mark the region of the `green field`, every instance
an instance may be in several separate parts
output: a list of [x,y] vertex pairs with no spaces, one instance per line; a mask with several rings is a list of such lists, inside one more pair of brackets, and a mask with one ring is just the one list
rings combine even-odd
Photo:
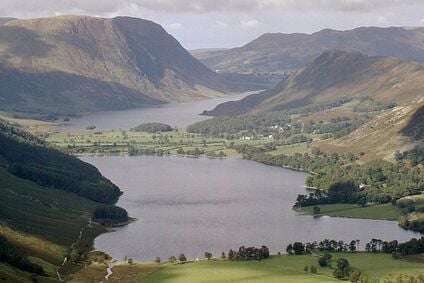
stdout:
[[[317,205],[320,209],[321,214],[323,215],[339,217],[363,218],[370,219],[377,219],[398,220],[401,215],[401,210],[396,207],[389,204],[369,204],[364,207],[360,206],[356,204],[329,204],[325,205]],[[306,207],[302,207],[302,211],[309,214],[313,214],[313,206]]]
[[[328,282],[341,282],[333,277],[333,269],[319,267],[317,261],[319,257],[309,255],[293,256],[283,255],[281,256],[273,256],[269,259],[260,261],[241,261],[217,260],[194,262],[183,264],[172,264],[166,263],[152,272],[152,265],[137,264],[132,266],[126,265],[114,269],[115,273],[111,277],[111,282],[120,282],[120,279],[126,278],[130,282],[235,282],[309,282],[313,283]],[[385,277],[390,274],[396,275],[401,273],[403,274],[416,275],[424,272],[424,263],[412,262],[392,259],[391,255],[385,254],[359,253],[333,253],[333,260],[342,257],[348,259],[352,267],[368,277],[369,280],[378,279],[382,282]],[[309,273],[304,271],[304,266],[315,265],[318,269],[318,274]],[[96,279],[92,278],[91,282],[95,282]],[[131,274],[130,279],[127,274]]]
[[115,155],[128,154],[130,147],[143,150],[149,149],[154,150],[161,150],[166,154],[177,155],[180,148],[186,152],[195,150],[196,148],[202,151],[207,155],[213,153],[218,154],[222,151],[227,157],[242,157],[236,151],[227,147],[230,142],[237,144],[246,144],[256,146],[262,145],[271,141],[269,140],[234,140],[228,141],[223,138],[218,138],[208,137],[197,134],[190,134],[183,131],[177,131],[165,132],[158,134],[154,134],[143,132],[123,131],[95,132],[68,133],[58,133],[50,135],[46,140],[51,144],[72,154],[96,154]]

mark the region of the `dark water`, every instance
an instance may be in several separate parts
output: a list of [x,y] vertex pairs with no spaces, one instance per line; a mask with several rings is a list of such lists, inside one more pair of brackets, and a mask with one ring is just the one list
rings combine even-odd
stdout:
[[263,165],[255,162],[238,159],[219,160],[202,158],[198,159],[178,157],[85,157],[84,160],[94,165],[125,192],[117,205],[126,208],[131,216],[136,217],[138,221],[111,233],[103,234],[95,240],[95,247],[108,253],[119,260],[126,256],[141,261],[152,261],[157,255],[164,259],[183,252],[189,258],[202,257],[205,251],[209,251],[216,255],[242,245],[251,246],[267,245],[273,254],[284,250],[287,244],[296,241],[312,241],[327,238],[349,241],[359,239],[363,243],[373,238],[404,241],[418,235],[399,228],[396,222],[373,220],[321,217],[317,218],[306,215],[299,215],[291,209],[297,194],[305,192],[304,186],[306,174],[280,168]]
[[96,130],[120,129],[125,130],[135,127],[143,123],[152,122],[161,122],[180,128],[188,126],[190,124],[210,118],[210,117],[198,115],[205,110],[211,110],[219,104],[229,101],[239,100],[250,94],[257,93],[260,91],[253,91],[240,94],[228,96],[224,98],[211,99],[199,101],[183,103],[171,103],[156,107],[146,108],[140,108],[118,111],[106,111],[98,112],[78,118],[72,119],[67,126],[61,126],[60,130],[67,131],[78,131],[83,130],[92,125],[96,126]]

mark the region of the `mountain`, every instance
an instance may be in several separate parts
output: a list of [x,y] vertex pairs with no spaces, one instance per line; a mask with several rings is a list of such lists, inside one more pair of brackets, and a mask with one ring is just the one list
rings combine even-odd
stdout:
[[294,33],[290,34],[278,33],[267,33],[241,47],[227,50],[202,52],[193,53],[200,61],[213,70],[219,70],[223,72],[250,73],[284,73],[296,70],[311,62],[324,51],[331,49],[337,49],[351,52],[354,51],[373,56],[389,56],[409,61],[424,62],[424,28],[412,28],[392,27],[388,28],[370,27],[362,27],[351,30],[341,31],[327,29],[311,34]]
[[180,44],[159,25],[147,20],[127,17],[118,17],[110,19],[81,16],[61,16],[57,17],[23,20],[14,20],[0,26],[0,102],[0,109],[10,111],[51,113],[55,112],[68,114],[105,109],[116,109],[159,104],[167,102],[187,101],[209,97],[222,96],[224,92],[241,89],[207,68],[190,55]]
[[229,49],[227,48],[203,48],[199,49],[189,50],[189,51],[191,55],[199,60],[207,58],[211,56],[211,54],[216,53],[214,52],[225,51]]
[[0,26],[5,24],[13,20],[16,20],[16,18],[6,17],[0,17]]
[[[106,207],[114,208],[114,204],[122,193],[119,188],[101,175],[97,168],[78,159],[51,148],[47,144],[36,137],[10,124],[0,120],[0,258],[0,277],[3,282],[55,282],[58,277],[57,271],[63,275],[80,266],[78,262],[91,248],[94,238],[100,234],[106,232],[106,227],[90,220],[97,209]],[[35,266],[27,264],[27,256],[30,260]],[[41,266],[45,272],[36,272]],[[19,262],[12,259],[19,257]],[[63,261],[66,256],[68,261]]]
[[424,65],[399,60],[394,58],[364,55],[360,53],[331,50],[325,52],[308,65],[292,74],[286,79],[282,81],[273,89],[254,95],[248,96],[240,101],[221,104],[211,111],[203,114],[217,116],[234,115],[262,111],[291,110],[303,107],[324,105],[333,103],[341,98],[349,98],[370,97],[377,102],[382,103],[411,104],[414,100],[423,96],[424,82]]

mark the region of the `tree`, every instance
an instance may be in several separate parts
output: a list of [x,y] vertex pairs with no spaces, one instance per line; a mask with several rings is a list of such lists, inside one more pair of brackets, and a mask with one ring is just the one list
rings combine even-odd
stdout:
[[185,263],[187,260],[187,259],[183,253],[181,253],[178,258],[181,263]]
[[225,252],[222,252],[221,255],[221,259],[224,259],[222,260],[226,259],[226,255]]
[[331,258],[332,260],[332,255],[328,253],[326,253],[318,259],[318,262],[320,266],[325,267],[329,266],[330,264]]
[[155,261],[158,265],[161,261],[160,257],[156,257]]
[[204,257],[208,259],[209,261],[212,257],[212,253],[206,251],[204,254]]
[[268,247],[264,245],[263,245],[260,250],[261,253],[263,258],[265,259],[269,257],[270,256],[270,252]]
[[357,203],[358,203],[358,205],[362,206],[360,207],[365,207],[365,206],[367,203],[367,199],[364,197],[363,197],[359,199]]
[[300,254],[304,253],[305,249],[304,244],[301,242],[295,242],[293,245],[293,251],[296,255],[300,255]]
[[336,262],[337,263],[336,265],[337,267],[333,274],[335,277],[339,279],[346,278],[351,274],[351,270],[350,265],[347,259],[343,258],[339,258]]
[[355,252],[356,250],[356,241],[354,240],[352,240],[349,245],[349,251],[351,252]]
[[289,254],[293,254],[293,246],[294,245],[290,244],[286,247],[286,252]]
[[309,270],[309,266],[305,266],[304,269],[305,272],[308,272]]
[[317,270],[318,271],[316,266],[315,265],[311,265],[310,268],[309,267],[311,273],[316,274],[317,274]]
[[169,262],[174,263],[178,260],[177,259],[175,256],[171,256],[168,260]]
[[340,180],[342,181],[337,181],[333,183],[329,186],[327,195],[330,203],[352,203],[356,202],[357,198],[358,189],[353,181],[354,180]]
[[236,255],[236,254],[231,248],[230,251],[228,253],[228,259],[233,260],[235,259]]

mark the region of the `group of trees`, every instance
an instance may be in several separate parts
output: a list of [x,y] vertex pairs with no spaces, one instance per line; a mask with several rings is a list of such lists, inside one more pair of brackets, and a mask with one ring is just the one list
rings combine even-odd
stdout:
[[107,226],[111,226],[116,224],[123,223],[127,222],[129,219],[127,211],[124,209],[116,206],[110,205],[104,205],[96,208],[93,214],[93,220],[103,225]]
[[353,180],[346,179],[348,180],[340,180],[335,182],[331,184],[326,192],[319,189],[317,189],[310,193],[309,196],[305,195],[299,194],[294,205],[295,208],[300,208],[300,207],[324,204],[349,203],[357,203],[362,205],[366,204],[366,199],[360,195],[360,191],[358,187]]
[[[349,242],[340,241],[335,240],[325,239],[319,242],[306,242],[308,243],[298,242],[290,243],[286,248],[286,252],[289,254],[299,255],[312,252],[318,250],[321,252],[354,252],[359,251],[360,240],[352,240]],[[424,236],[418,239],[414,238],[404,243],[400,243],[396,240],[390,241],[384,241],[380,239],[372,239],[367,243],[365,245],[365,251],[375,253],[379,252],[405,256],[408,255],[424,253]],[[321,266],[326,265],[320,263]],[[324,262],[325,258],[321,260]]]
[[331,252],[356,252],[359,248],[359,240],[353,240],[349,242],[345,242],[341,240],[333,240],[325,239],[319,242],[306,242],[308,243],[298,242],[290,243],[286,248],[286,252],[289,254],[302,255],[300,254],[311,253],[315,250]]
[[187,131],[191,133],[197,133],[210,136],[221,137],[228,137],[233,136],[241,132],[254,131],[259,134],[269,133],[271,126],[282,126],[292,122],[288,115],[281,112],[263,112],[258,114],[248,115],[242,115],[230,117],[218,117],[196,123],[187,127]]
[[[349,261],[347,259],[343,258],[339,258],[335,261],[335,265],[333,273],[334,276],[339,279],[344,280],[348,279],[352,282],[366,282],[366,280],[364,276],[362,276],[361,272],[358,271],[353,269],[350,265]],[[332,258],[333,258],[332,254],[328,253],[325,253],[325,254],[319,257],[318,260],[318,264],[322,267],[334,268],[333,267],[333,262]]]
[[162,123],[145,123],[131,129],[132,131],[139,132],[146,132],[151,133],[164,132],[168,132],[173,130],[173,128],[169,125]]
[[133,156],[144,155],[155,156],[159,156],[170,155],[170,151],[159,148],[150,147],[146,148],[142,148],[131,146],[129,146],[128,149],[128,155]]
[[[218,137],[224,137],[228,139],[240,138],[244,134],[248,134],[255,137],[272,135],[273,139],[284,140],[299,134],[320,134],[324,136],[338,138],[349,133],[370,119],[370,112],[377,111],[393,107],[393,104],[388,105],[375,102],[370,98],[366,98],[362,99],[362,104],[367,103],[365,108],[356,107],[356,112],[363,112],[353,118],[345,117],[336,117],[328,121],[322,121],[307,120],[307,117],[313,113],[331,109],[352,101],[352,98],[344,97],[333,101],[317,104],[310,106],[287,110],[280,110],[264,112],[252,114],[246,114],[229,117],[218,117],[193,124],[187,128],[188,132],[201,134]],[[292,119],[290,115],[298,115],[300,119]]]
[[419,147],[415,147],[414,149],[400,153],[398,150],[395,154],[395,159],[398,161],[403,161],[407,160],[410,161],[412,166],[415,166],[420,164],[424,165],[424,148]]
[[174,263],[178,261],[180,261],[180,263],[184,264],[187,260],[186,256],[182,253],[178,256],[178,258],[174,256],[169,257],[168,261],[172,263]]
[[50,148],[31,135],[20,131],[0,122],[0,158],[7,167],[9,172],[23,179],[27,179],[45,187],[49,187],[74,193],[82,197],[101,203],[115,203],[121,194],[119,188],[101,175],[97,168],[78,159]]
[[177,153],[177,154],[181,155],[185,155],[196,156],[196,157],[205,154],[205,151],[196,147],[197,148],[185,150],[182,148],[178,148]]
[[18,252],[16,248],[11,245],[4,236],[0,235],[0,262],[4,262],[12,266],[24,271],[35,274],[40,275],[46,275],[42,267],[36,264],[30,262],[27,258],[23,256]]
[[367,243],[365,247],[366,251],[375,253],[379,252],[392,254],[395,259],[401,256],[411,255],[424,253],[424,237],[418,238],[420,239],[415,238],[403,243],[398,243],[398,240],[390,241],[383,241],[380,239],[373,239]]
[[231,249],[228,253],[228,259],[231,260],[260,260],[264,259],[269,258],[270,254],[269,248],[268,247],[263,245],[259,248],[253,247],[248,247],[242,246],[237,250],[239,251],[235,251]]
[[[314,195],[310,198],[306,196],[302,197],[306,205],[315,205],[319,203],[356,203],[363,204],[368,202],[379,203],[385,203],[394,202],[403,197],[419,193],[424,190],[424,169],[418,165],[414,166],[399,162],[394,163],[383,160],[374,160],[361,165],[353,162],[356,158],[353,154],[340,155],[336,153],[330,154],[323,153],[318,150],[312,150],[312,154],[303,154],[297,153],[291,156],[285,155],[273,155],[267,153],[267,148],[263,146],[257,147],[247,145],[233,146],[239,152],[243,154],[244,158],[257,161],[269,165],[280,166],[315,173],[308,177],[306,182],[307,186],[318,188],[325,194],[320,196],[323,199],[316,200]],[[330,188],[335,193],[327,199]]]

